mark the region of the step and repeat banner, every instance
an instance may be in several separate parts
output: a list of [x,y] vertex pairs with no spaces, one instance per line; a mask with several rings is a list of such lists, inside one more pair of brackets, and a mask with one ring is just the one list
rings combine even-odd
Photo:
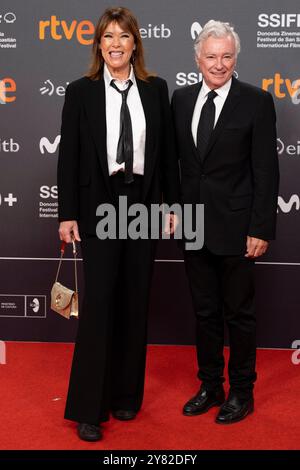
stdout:
[[[67,321],[50,310],[50,291],[57,269],[60,245],[58,236],[56,168],[60,135],[61,113],[67,84],[85,74],[89,65],[94,26],[106,7],[113,5],[109,2],[96,0],[1,0],[0,9],[0,277],[0,340],[49,341],[73,341],[76,333],[76,320]],[[202,79],[194,62],[193,41],[209,18],[228,21],[234,25],[241,38],[241,50],[235,74],[238,78],[268,90],[274,97],[278,120],[278,149],[281,173],[280,194],[278,200],[278,222],[277,239],[256,266],[258,331],[258,345],[265,347],[290,347],[300,336],[300,240],[300,5],[298,0],[246,1],[236,0],[201,2],[197,0],[150,0],[122,1],[123,6],[130,7],[138,18],[146,54],[147,67],[167,80],[171,94],[174,89],[196,83]],[[156,259],[150,308],[149,343],[194,344],[194,321],[191,302],[181,254],[174,241],[164,241],[159,244]],[[62,268],[62,282],[71,287],[73,283],[73,268],[70,249],[66,254],[67,259]],[[83,291],[82,266],[79,261],[81,295]]]

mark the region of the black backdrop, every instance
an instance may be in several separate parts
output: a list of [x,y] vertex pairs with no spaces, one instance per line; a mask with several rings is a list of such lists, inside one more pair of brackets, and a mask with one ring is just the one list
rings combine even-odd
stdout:
[[[54,0],[50,2],[35,0],[2,0],[0,7],[0,77],[7,93],[0,95],[0,340],[73,341],[76,330],[76,321],[67,322],[50,310],[50,288],[54,280],[58,259],[56,166],[61,114],[66,84],[84,74],[88,67],[93,26],[104,9],[111,2],[88,0]],[[300,138],[299,125],[300,81],[299,63],[300,43],[300,10],[298,1],[248,1],[229,0],[225,2],[215,0],[200,4],[197,0],[153,2],[133,0],[122,3],[132,9],[139,19],[145,48],[148,68],[167,79],[171,93],[175,88],[194,83],[201,78],[195,66],[193,54],[193,37],[205,22],[212,18],[232,22],[241,36],[242,48],[236,71],[240,79],[268,89],[274,96],[278,119],[278,148],[281,171],[280,196],[278,202],[278,235],[267,255],[258,262],[256,268],[258,327],[258,344],[265,347],[289,347],[300,335],[299,298],[300,251],[299,234],[300,230],[299,213]],[[192,344],[194,340],[192,308],[181,254],[173,241],[163,241],[158,248],[150,308],[149,341],[157,343]],[[71,263],[67,260],[65,268],[65,281],[69,286],[73,280]],[[81,293],[83,287],[80,274]]]

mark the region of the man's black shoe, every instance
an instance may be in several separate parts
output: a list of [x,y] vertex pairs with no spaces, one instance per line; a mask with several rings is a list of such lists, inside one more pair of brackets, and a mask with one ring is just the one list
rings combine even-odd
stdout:
[[95,425],[86,423],[79,423],[78,426],[77,430],[78,432],[78,436],[83,440],[93,442],[93,441],[97,441],[102,439],[102,435],[101,431],[100,426]]
[[131,420],[135,418],[137,413],[133,410],[123,410],[119,409],[121,410],[114,410],[113,409],[112,414],[114,418],[122,421],[126,421]]
[[222,386],[215,390],[207,390],[202,386],[199,391],[197,395],[192,398],[184,405],[183,410],[183,414],[187,416],[193,416],[201,414],[207,412],[211,407],[218,406],[222,405],[225,399],[225,394]]
[[238,396],[234,394],[230,394],[228,398],[224,403],[220,409],[215,421],[219,424],[231,424],[242,420],[248,416],[248,415],[254,411],[254,402],[253,397],[246,400],[241,400]]

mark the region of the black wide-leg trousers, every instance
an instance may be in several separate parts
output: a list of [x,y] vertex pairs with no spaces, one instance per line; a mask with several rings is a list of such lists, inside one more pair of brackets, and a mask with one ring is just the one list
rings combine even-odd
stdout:
[[211,253],[205,246],[201,251],[185,251],[185,266],[190,286],[196,319],[196,335],[197,355],[199,371],[197,375],[207,389],[215,389],[223,383],[224,361],[223,353],[224,341],[224,321],[227,325],[229,335],[230,357],[228,367],[230,389],[243,398],[251,396],[256,376],[255,368],[256,356],[256,323],[254,299],[254,262],[243,255],[237,256],[221,256]]
[[[127,240],[111,239],[101,240],[96,237],[81,234],[81,241],[85,286],[85,292],[82,309],[79,320],[78,331],[74,353],[65,413],[65,418],[74,421],[95,424],[108,420],[110,411],[116,409],[132,410],[136,411],[140,409],[143,398],[146,356],[148,307],[155,248],[154,242],[146,239]],[[111,177],[113,189],[116,195],[127,195],[128,205],[140,201],[142,177],[137,177],[132,185],[125,185],[123,175]]]

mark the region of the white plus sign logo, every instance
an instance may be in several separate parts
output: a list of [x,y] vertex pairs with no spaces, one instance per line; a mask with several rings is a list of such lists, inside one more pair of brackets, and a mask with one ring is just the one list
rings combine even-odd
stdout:
[[17,198],[12,196],[14,195],[11,193],[9,193],[7,197],[4,198],[4,201],[7,202],[9,207],[12,207],[15,202],[17,202]]

